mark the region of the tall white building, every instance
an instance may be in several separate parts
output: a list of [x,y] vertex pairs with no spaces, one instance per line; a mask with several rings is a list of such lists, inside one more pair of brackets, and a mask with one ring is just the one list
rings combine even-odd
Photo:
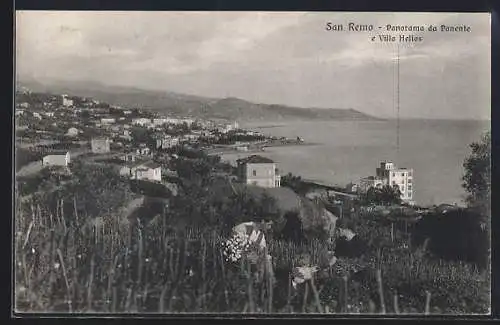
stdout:
[[391,162],[380,162],[380,167],[376,169],[376,177],[383,180],[385,185],[398,186],[400,190],[401,194],[401,200],[409,202],[413,201],[414,196],[413,181],[413,169],[402,168],[398,168]]

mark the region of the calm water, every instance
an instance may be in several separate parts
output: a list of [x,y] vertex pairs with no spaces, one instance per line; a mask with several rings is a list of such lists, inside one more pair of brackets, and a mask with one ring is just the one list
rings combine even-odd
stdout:
[[[357,121],[339,122],[301,122],[275,123],[274,127],[266,126],[261,123],[257,124],[240,123],[241,127],[257,130],[269,135],[292,137],[299,136],[316,145],[268,148],[261,154],[274,160],[278,163],[282,174],[290,172],[308,179],[320,180],[341,185],[375,174],[375,169],[382,160],[391,160],[399,167],[414,168],[414,195],[417,202],[423,205],[446,203],[461,203],[465,194],[461,186],[461,178],[463,174],[463,161],[470,152],[469,144],[480,139],[481,134],[490,127],[490,122],[469,121],[426,120],[406,120],[400,122],[400,149],[398,154],[396,148],[396,121],[361,122]],[[224,154],[224,159],[231,161],[247,155],[243,154]]]

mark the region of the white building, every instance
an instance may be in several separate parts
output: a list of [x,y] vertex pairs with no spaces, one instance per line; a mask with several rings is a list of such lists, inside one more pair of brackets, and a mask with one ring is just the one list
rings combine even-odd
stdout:
[[152,123],[153,123],[154,126],[161,126],[167,124],[168,120],[167,118],[154,118]]
[[115,118],[101,118],[101,120],[100,120],[102,125],[108,125],[113,124],[117,121],[116,120]]
[[62,95],[62,105],[66,107],[69,107],[74,105],[74,103],[72,99],[68,98],[68,96],[66,95]]
[[162,178],[161,177],[161,165],[153,162],[132,162],[122,167],[120,171],[121,176],[129,177],[130,179],[143,180],[147,180],[161,182]]
[[165,136],[165,137],[158,139],[156,139],[156,148],[159,149],[167,149],[176,146],[179,142],[179,138],[177,137]]
[[68,136],[74,137],[79,135],[78,134],[81,132],[76,128],[73,127],[69,128],[66,134]]
[[276,163],[270,159],[257,155],[253,155],[246,158],[237,160],[238,168],[238,176],[241,182],[248,184],[269,188],[280,187],[280,176]]
[[377,178],[383,179],[385,185],[398,186],[400,190],[401,194],[401,200],[409,202],[413,201],[414,196],[413,181],[413,169],[401,168],[396,168],[392,162],[381,162],[380,167],[376,169],[376,174]]
[[60,153],[56,153],[44,156],[42,160],[42,165],[45,166],[62,166],[67,167],[70,162],[70,153],[68,152],[62,152]]
[[151,123],[151,119],[147,118],[137,118],[132,120],[132,124],[136,125],[145,126],[150,125]]
[[92,138],[91,141],[91,151],[94,153],[106,153],[110,152],[110,142],[109,138],[105,137],[106,138]]

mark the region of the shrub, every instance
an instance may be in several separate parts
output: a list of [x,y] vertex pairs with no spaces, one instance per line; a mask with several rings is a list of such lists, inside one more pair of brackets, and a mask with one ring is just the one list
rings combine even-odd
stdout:
[[416,224],[413,236],[414,245],[420,245],[426,238],[430,238],[429,250],[438,257],[449,260],[472,262],[483,268],[487,266],[489,262],[490,247],[488,235],[487,231],[481,228],[481,219],[475,211],[470,209],[459,209],[445,213],[434,213],[427,215]]

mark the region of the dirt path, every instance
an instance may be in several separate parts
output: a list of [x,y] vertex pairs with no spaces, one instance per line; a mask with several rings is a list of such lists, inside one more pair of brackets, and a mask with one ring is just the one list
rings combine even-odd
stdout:
[[32,175],[37,173],[41,171],[43,168],[42,162],[39,160],[40,161],[35,161],[28,164],[22,167],[16,172],[16,176],[23,177]]

